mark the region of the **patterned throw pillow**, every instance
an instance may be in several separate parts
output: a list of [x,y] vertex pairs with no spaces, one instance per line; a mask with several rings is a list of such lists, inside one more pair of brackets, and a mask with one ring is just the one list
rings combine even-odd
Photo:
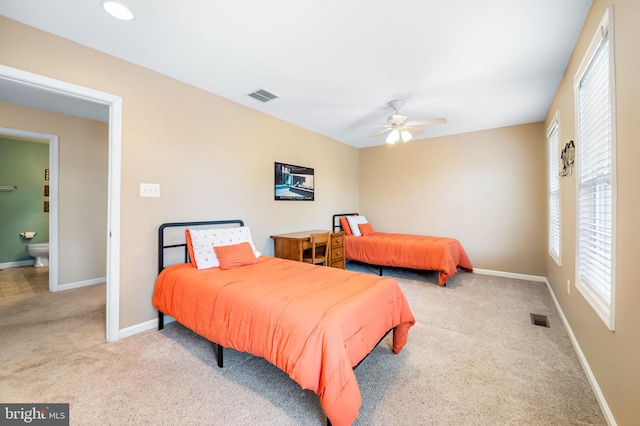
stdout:
[[360,224],[368,223],[368,221],[365,216],[361,215],[357,215],[359,216],[348,216],[347,219],[352,232],[353,236],[360,236],[362,235],[358,226]]
[[249,227],[244,226],[242,227],[202,229],[187,229],[188,236],[187,241],[191,240],[191,247],[188,247],[190,253],[193,252],[193,256],[198,269],[203,269],[215,267],[220,267],[220,262],[213,248],[214,246],[226,246],[248,242],[256,258],[260,257],[260,252],[257,251],[253,243]]

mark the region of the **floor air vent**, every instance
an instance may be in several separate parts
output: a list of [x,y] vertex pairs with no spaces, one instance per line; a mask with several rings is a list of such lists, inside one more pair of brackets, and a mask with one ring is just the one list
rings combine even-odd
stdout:
[[261,89],[256,91],[249,94],[248,96],[249,96],[262,102],[267,102],[272,100],[278,98],[278,96],[263,89]]
[[534,314],[532,313],[530,314],[531,318],[531,321],[533,325],[545,327],[549,328],[549,324],[547,316],[538,314]]

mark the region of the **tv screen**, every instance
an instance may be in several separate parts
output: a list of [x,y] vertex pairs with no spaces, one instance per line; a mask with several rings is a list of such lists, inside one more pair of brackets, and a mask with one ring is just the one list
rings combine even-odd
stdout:
[[314,169],[312,168],[293,165],[283,163],[275,162],[275,183],[274,194],[275,200],[289,200],[314,201]]

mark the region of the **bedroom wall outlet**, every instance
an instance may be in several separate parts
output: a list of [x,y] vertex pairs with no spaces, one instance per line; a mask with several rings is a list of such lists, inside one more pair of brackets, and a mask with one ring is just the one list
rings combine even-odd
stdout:
[[140,186],[140,197],[160,197],[160,185],[158,184],[141,183]]
[[567,294],[570,295],[571,286],[571,282],[570,279],[567,279]]

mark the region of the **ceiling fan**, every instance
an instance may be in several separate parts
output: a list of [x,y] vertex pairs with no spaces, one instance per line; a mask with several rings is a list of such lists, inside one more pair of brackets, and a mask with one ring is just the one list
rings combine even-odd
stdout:
[[388,132],[390,132],[386,139],[386,143],[393,144],[399,141],[407,142],[417,135],[425,131],[414,126],[418,126],[447,123],[446,118],[440,118],[417,120],[407,120],[407,116],[399,113],[399,109],[404,105],[405,100],[392,100],[387,104],[395,111],[387,119],[388,124],[374,127],[385,127],[369,137],[376,137]]

